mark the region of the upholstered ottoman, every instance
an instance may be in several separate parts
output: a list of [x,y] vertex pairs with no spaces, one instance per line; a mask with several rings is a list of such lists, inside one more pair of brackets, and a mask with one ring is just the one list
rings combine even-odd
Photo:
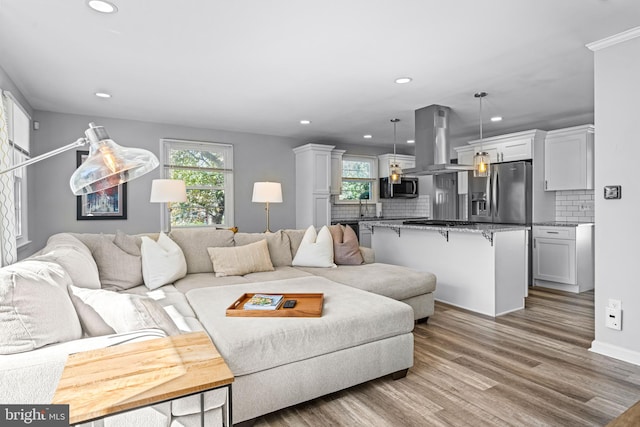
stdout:
[[[414,319],[413,310],[409,305],[389,298],[330,281],[321,277],[304,277],[285,280],[195,289],[187,292],[186,296],[197,316],[236,377],[233,386],[233,405],[234,423],[246,420],[389,374],[408,369],[413,365],[413,333]],[[323,315],[317,318],[226,317],[225,310],[244,293],[305,293],[323,293],[325,297]]]

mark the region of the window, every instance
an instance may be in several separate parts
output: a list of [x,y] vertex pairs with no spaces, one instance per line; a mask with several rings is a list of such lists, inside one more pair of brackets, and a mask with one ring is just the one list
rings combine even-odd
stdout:
[[[30,118],[29,116],[10,93],[4,92],[8,94],[7,111],[8,136],[10,145],[13,147],[13,164],[17,164],[29,159],[30,139]],[[14,201],[16,245],[18,248],[28,243],[27,186],[27,177],[26,168],[23,167],[12,172],[14,177]]]
[[377,198],[376,196],[377,170],[377,160],[375,157],[361,156],[343,156],[342,165],[342,191],[339,197],[339,202],[348,203],[352,203],[362,201],[375,202]]
[[162,220],[164,225],[170,221],[171,227],[224,226],[229,227],[234,226],[233,205],[233,148],[230,144],[163,139],[161,143],[162,147],[163,178],[180,179],[185,181],[187,192],[187,203],[172,203],[169,219],[165,209],[162,210]]

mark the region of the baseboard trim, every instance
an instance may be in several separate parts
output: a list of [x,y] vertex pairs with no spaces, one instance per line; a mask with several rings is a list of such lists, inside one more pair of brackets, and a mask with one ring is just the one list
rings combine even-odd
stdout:
[[600,354],[617,359],[640,366],[640,352],[634,351],[624,348],[610,344],[599,342],[594,340],[591,347],[589,351]]

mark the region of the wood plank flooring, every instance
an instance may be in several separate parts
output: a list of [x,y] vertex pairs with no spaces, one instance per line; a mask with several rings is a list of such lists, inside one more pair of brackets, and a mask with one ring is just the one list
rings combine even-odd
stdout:
[[593,306],[593,291],[579,295],[538,289],[530,290],[525,309],[494,319],[436,302],[436,312],[427,324],[415,325],[415,361],[406,378],[396,381],[386,377],[261,417],[256,422],[255,427],[279,426],[603,426],[640,400],[640,367],[587,351],[594,337]]

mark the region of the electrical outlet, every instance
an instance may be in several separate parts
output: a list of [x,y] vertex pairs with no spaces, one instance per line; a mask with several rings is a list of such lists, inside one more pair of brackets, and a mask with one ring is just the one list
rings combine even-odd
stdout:
[[609,299],[608,302],[608,306],[606,307],[616,310],[621,310],[621,301],[619,300],[613,299]]
[[621,309],[613,309],[608,307],[606,310],[606,327],[616,330],[621,330],[621,319],[622,313]]

